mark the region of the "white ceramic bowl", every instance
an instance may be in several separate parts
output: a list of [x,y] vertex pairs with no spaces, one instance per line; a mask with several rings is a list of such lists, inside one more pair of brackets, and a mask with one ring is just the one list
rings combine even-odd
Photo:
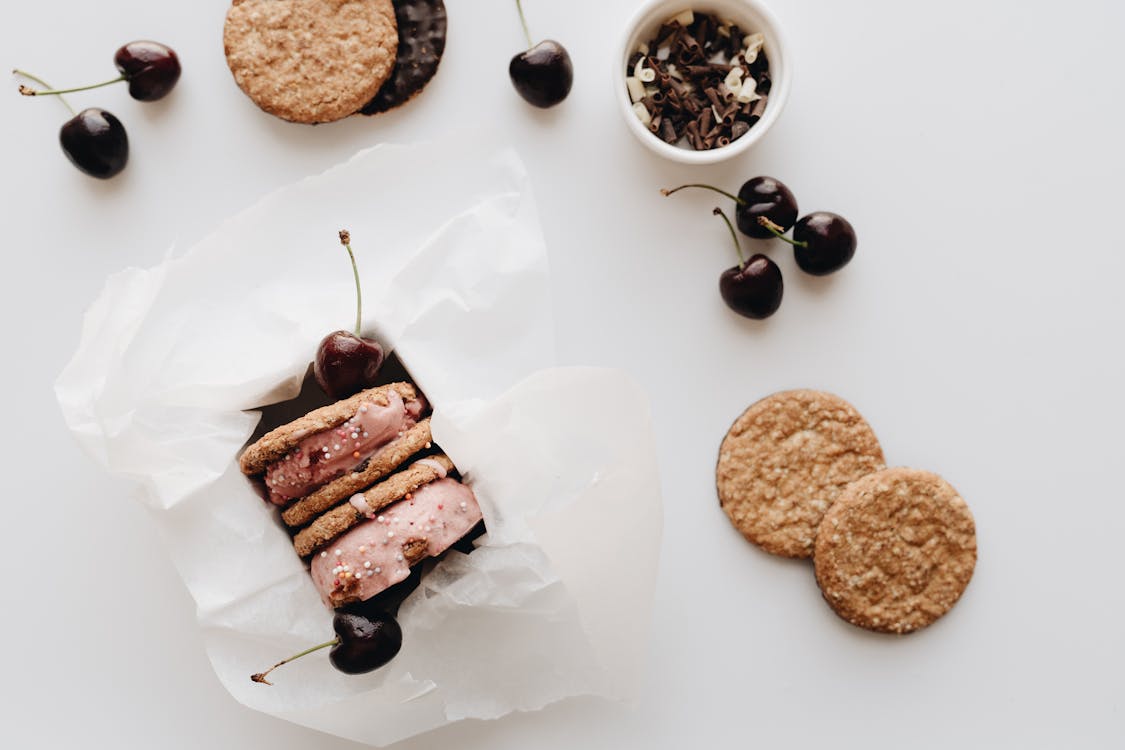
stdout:
[[[787,100],[791,84],[792,68],[789,52],[778,24],[771,11],[759,0],[648,0],[639,9],[627,25],[614,61],[613,82],[620,111],[629,129],[646,147],[666,158],[688,164],[714,164],[742,154],[764,136],[778,118]],[[733,20],[744,33],[761,32],[764,37],[763,49],[768,58],[772,84],[764,112],[760,120],[744,135],[728,145],[709,150],[701,151],[666,143],[644,125],[634,111],[625,83],[627,62],[639,43],[650,40],[662,23],[688,9],[700,13],[715,13],[721,18]]]

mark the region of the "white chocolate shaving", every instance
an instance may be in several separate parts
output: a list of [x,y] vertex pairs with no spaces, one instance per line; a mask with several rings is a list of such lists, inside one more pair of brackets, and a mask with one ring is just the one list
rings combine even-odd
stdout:
[[760,50],[764,43],[764,35],[760,32],[745,36],[743,40],[744,51],[743,55],[747,63],[751,63],[755,61]]
[[641,57],[637,62],[634,68],[634,76],[642,82],[646,83],[654,81],[656,77],[655,71],[653,69],[644,67],[644,62],[645,58]]
[[735,96],[737,102],[746,103],[762,98],[756,92],[756,81],[752,78],[748,78],[743,84],[740,91]]
[[649,112],[643,103],[638,102],[633,105],[633,109],[637,116],[639,118],[643,125],[648,126],[651,122],[651,117]]
[[734,67],[730,71],[723,82],[726,86],[733,94],[737,95],[742,86],[742,70],[738,67]]
[[669,23],[676,22],[685,27],[694,22],[694,14],[692,10],[688,9],[670,19]]
[[645,88],[642,82],[638,78],[631,76],[626,78],[626,83],[632,103],[636,103],[645,97]]

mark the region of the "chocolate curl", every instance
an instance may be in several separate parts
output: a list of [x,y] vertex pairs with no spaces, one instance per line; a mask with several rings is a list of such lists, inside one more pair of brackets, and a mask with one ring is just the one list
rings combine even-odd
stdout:
[[730,30],[730,36],[728,44],[728,56],[732,57],[742,51],[742,44],[743,34],[740,28],[733,23]]
[[706,133],[711,130],[713,123],[713,114],[712,109],[709,107],[702,111],[698,119],[698,125],[700,133]]
[[735,122],[735,118],[739,108],[736,103],[728,106],[727,109],[722,112],[720,122],[723,127],[727,129],[731,128]]
[[768,99],[768,96],[763,96],[754,102],[753,103],[753,108],[750,115],[752,122],[756,122],[764,113]]
[[697,122],[693,120],[687,123],[684,133],[692,147],[699,151],[701,140]]
[[648,127],[651,133],[657,134],[660,126],[663,120],[661,113],[651,117]]
[[731,140],[735,140],[746,134],[750,128],[750,124],[743,120],[736,120],[731,127]]
[[702,15],[696,17],[695,30],[693,37],[701,49],[705,49],[709,40],[708,31],[710,16]]
[[752,76],[760,79],[761,75],[768,72],[769,68],[769,62],[764,50],[759,50],[757,57],[753,62],[749,64],[749,71]]
[[731,138],[724,135],[719,137],[716,141],[716,146],[720,148],[727,146],[731,143]]
[[710,87],[705,90],[704,93],[709,103],[718,110],[724,106],[724,103],[721,97],[720,97],[716,88]]
[[760,94],[765,95],[769,95],[772,85],[772,80],[770,74],[766,71],[762,71],[757,77],[757,86],[756,91]]
[[702,49],[696,40],[692,37],[685,34],[677,42],[677,56],[681,65],[686,66],[696,64],[703,61]]
[[659,135],[662,140],[670,144],[674,144],[679,141],[679,135],[676,130],[675,126],[671,120],[667,119],[662,121]]
[[648,97],[656,107],[662,109],[666,102],[667,97],[663,91],[659,90]]
[[629,58],[626,68],[627,75],[632,75],[637,62],[645,56],[638,52],[634,52]]

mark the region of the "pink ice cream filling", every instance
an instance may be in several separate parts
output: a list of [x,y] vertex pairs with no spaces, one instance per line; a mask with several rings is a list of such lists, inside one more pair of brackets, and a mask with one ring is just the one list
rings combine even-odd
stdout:
[[265,473],[265,481],[271,503],[283,506],[356,469],[391,441],[416,424],[424,406],[421,400],[413,399],[405,402],[397,392],[390,391],[387,406],[379,406],[369,402],[362,403],[353,417],[337,427],[310,435],[299,442],[293,451],[268,467]]
[[332,608],[349,602],[366,600],[409,577],[411,565],[423,558],[438,556],[471,530],[483,515],[471,489],[451,477],[424,485],[405,499],[389,506],[340,537],[312,559],[311,576],[325,603]]

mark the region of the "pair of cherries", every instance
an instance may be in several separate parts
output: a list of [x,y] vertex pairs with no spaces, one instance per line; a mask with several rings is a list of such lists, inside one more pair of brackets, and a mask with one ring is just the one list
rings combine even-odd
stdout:
[[[172,49],[160,43],[142,40],[128,43],[117,50],[113,60],[121,76],[101,83],[68,89],[55,90],[38,77],[19,70],[15,73],[40,84],[45,89],[35,89],[21,84],[19,93],[29,96],[59,95],[97,88],[124,81],[128,83],[130,96],[139,101],[156,101],[167,95],[179,80],[181,68],[177,55]],[[60,129],[60,144],[68,159],[81,171],[96,178],[107,179],[119,174],[127,164],[129,152],[127,132],[119,119],[105,109],[89,108],[77,113],[62,99],[73,115]]]
[[[745,182],[736,196],[710,185],[690,184],[662,191],[665,196],[686,188],[702,188],[712,190],[734,200],[737,226],[742,233],[756,239],[779,238],[793,246],[795,260],[799,268],[812,275],[824,276],[841,269],[854,257],[857,241],[855,230],[846,219],[836,213],[817,211],[798,219],[798,205],[792,191],[778,179],[761,175]],[[776,312],[781,303],[784,287],[781,270],[773,260],[761,253],[744,258],[734,227],[721,209],[717,207],[713,213],[722,217],[730,229],[740,261],[738,265],[724,271],[720,278],[720,293],[726,304],[736,313],[752,319],[764,319]],[[792,228],[792,238],[784,236]]]

